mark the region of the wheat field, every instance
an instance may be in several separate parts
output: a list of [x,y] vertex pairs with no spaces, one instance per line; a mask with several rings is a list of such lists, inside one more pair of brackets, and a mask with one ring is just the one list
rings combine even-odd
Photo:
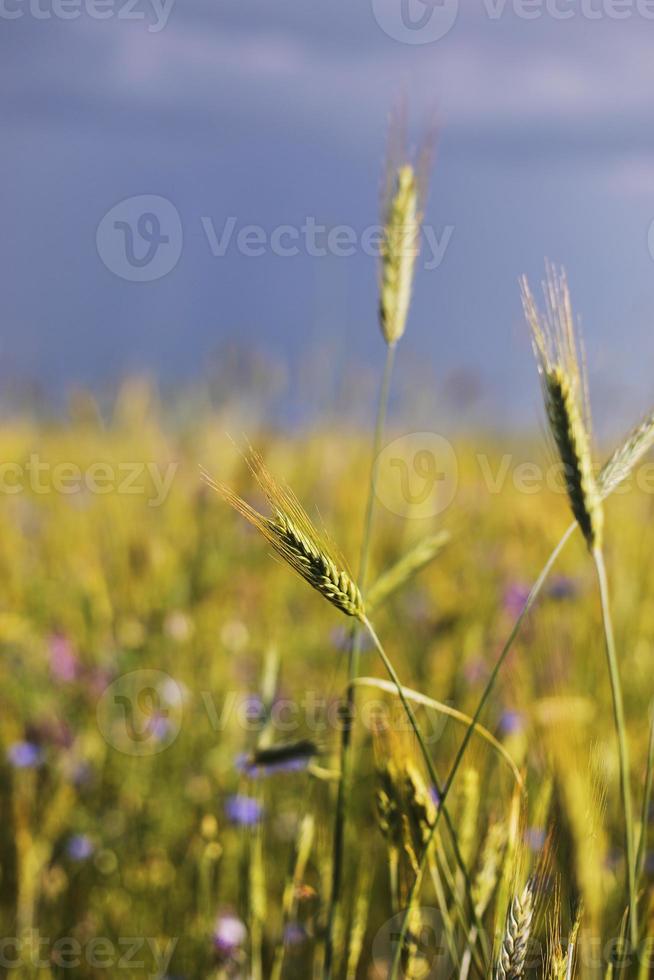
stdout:
[[526,285],[523,293],[552,437],[454,434],[429,417],[422,433],[405,433],[400,405],[386,418],[396,350],[409,323],[421,205],[417,166],[403,159],[390,186],[380,269],[379,323],[387,360],[370,428],[318,424],[290,431],[261,421],[246,434],[256,450],[229,440],[237,411],[231,400],[175,418],[149,382],[128,378],[108,406],[79,391],[59,418],[15,414],[0,425],[1,714],[0,969],[8,977],[331,978],[648,977],[654,952],[650,826],[654,617],[651,443],[654,423],[647,417],[616,446],[596,446],[571,301],[563,274],[549,269],[544,313]]

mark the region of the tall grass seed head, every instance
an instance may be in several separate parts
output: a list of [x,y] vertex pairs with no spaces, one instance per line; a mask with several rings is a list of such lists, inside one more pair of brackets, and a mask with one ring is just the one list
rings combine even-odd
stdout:
[[416,176],[412,165],[404,164],[397,170],[394,190],[384,217],[384,228],[381,248],[379,313],[381,330],[387,344],[395,345],[404,334],[411,298],[416,258],[419,252],[420,222]]
[[270,505],[271,515],[266,517],[250,505],[228,487],[211,479],[207,474],[203,473],[206,482],[263,534],[278,555],[301,577],[336,607],[347,615],[363,619],[365,614],[361,594],[343,561],[337,557],[323,535],[319,533],[290,489],[280,486],[268,471],[259,455],[250,449],[245,456],[249,468]]
[[633,428],[620,445],[616,449],[601,469],[597,479],[598,487],[602,499],[608,497],[629,475],[635,466],[654,444],[654,412],[651,412]]
[[435,125],[431,121],[416,151],[409,152],[407,142],[407,119],[406,106],[402,101],[392,111],[388,135],[387,159],[384,176],[381,207],[383,231],[381,249],[379,283],[379,315],[381,331],[387,344],[394,347],[405,332],[412,291],[416,260],[419,253],[421,225],[432,163],[435,140]]
[[546,281],[543,285],[546,312],[542,313],[537,308],[526,279],[522,279],[522,295],[525,314],[529,326],[542,384],[543,394],[550,430],[563,466],[567,492],[573,513],[591,550],[601,545],[603,518],[601,498],[595,479],[592,460],[587,389],[584,366],[579,356],[569,292],[565,275],[548,265]]
[[495,972],[495,980],[519,980],[524,976],[528,947],[533,923],[535,900],[533,880],[529,880],[521,892],[515,895],[510,907],[500,951]]

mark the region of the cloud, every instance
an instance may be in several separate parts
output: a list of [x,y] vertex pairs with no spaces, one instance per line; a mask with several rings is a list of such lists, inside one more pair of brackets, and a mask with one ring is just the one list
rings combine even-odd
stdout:
[[[517,125],[523,120],[576,121],[586,127],[597,119],[646,114],[654,75],[654,63],[640,25],[631,21],[522,21],[513,15],[494,20],[484,13],[484,0],[465,8],[451,33],[439,42],[422,47],[398,43],[386,37],[375,22],[368,4],[344,5],[343,0],[293,17],[297,4],[256,2],[207,6],[198,0],[185,6],[178,2],[164,31],[149,34],[143,22],[95,21],[85,16],[70,22],[36,22],[25,19],[7,24],[1,51],[0,79],[17,98],[48,90],[50,103],[90,91],[97,102],[145,105],[163,103],[176,110],[260,95],[262,85],[279,86],[285,94],[279,112],[310,101],[315,110],[335,113],[325,122],[338,124],[337,106],[348,100],[349,117],[369,118],[371,106],[387,107],[389,90],[405,87],[419,108],[436,102],[447,119],[460,126]],[[11,43],[12,31],[21,43]]]
[[[440,227],[451,222],[456,228],[446,267],[421,280],[416,294],[415,337],[421,356],[435,345],[433,320],[451,324],[443,368],[473,359],[495,372],[499,335],[506,377],[516,373],[507,326],[518,313],[514,281],[524,267],[540,270],[543,253],[563,257],[581,286],[582,308],[604,327],[603,344],[617,322],[645,336],[652,279],[641,200],[654,184],[654,132],[649,122],[654,73],[647,34],[637,22],[522,20],[509,13],[494,21],[484,13],[484,0],[461,0],[459,19],[445,39],[424,47],[399,44],[377,26],[369,0],[300,4],[295,0],[177,0],[165,30],[150,34],[145,23],[83,18],[69,22],[5,22],[0,37],[0,82],[4,93],[3,143],[12,181],[5,208],[5,265],[17,271],[6,284],[7,319],[20,325],[7,342],[26,349],[25,360],[63,374],[95,362],[98,372],[140,350],[143,359],[174,364],[197,357],[231,324],[264,340],[272,330],[294,339],[288,350],[306,351],[317,307],[341,329],[353,332],[374,308],[375,271],[361,263],[306,264],[231,256],[212,262],[197,234],[199,214],[238,215],[270,226],[306,215],[365,223],[376,215],[378,166],[389,107],[403,90],[415,121],[436,107],[444,141],[430,206]],[[129,290],[100,267],[94,247],[96,222],[117,200],[146,191],[171,197],[185,220],[185,253],[175,273],[150,290]],[[639,288],[643,297],[638,317],[629,313],[630,296]],[[319,275],[329,282],[328,301],[317,295]],[[329,276],[342,276],[341,302]]]

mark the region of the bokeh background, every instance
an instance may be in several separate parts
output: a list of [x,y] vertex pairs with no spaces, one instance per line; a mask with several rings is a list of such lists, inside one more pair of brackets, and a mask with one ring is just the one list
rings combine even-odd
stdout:
[[[322,963],[328,914],[342,697],[349,640],[343,616],[269,557],[264,542],[199,478],[198,463],[256,503],[256,488],[234,445],[250,439],[357,568],[371,461],[371,425],[385,346],[377,324],[377,263],[361,239],[378,222],[390,109],[404,99],[416,145],[436,121],[436,153],[424,226],[445,247],[439,262],[423,247],[406,334],[398,348],[370,559],[370,583],[434,534],[448,541],[430,564],[395,592],[375,619],[404,683],[472,715],[532,583],[571,519],[565,493],[518,467],[553,463],[539,429],[541,395],[517,291],[521,272],[537,284],[546,257],[566,265],[585,336],[597,438],[596,463],[653,403],[654,289],[653,3],[641,0],[338,0],[312,5],[276,0],[0,0],[0,807],[0,976],[32,980],[115,975],[121,937],[149,939],[142,967],[117,975],[256,980],[310,976]],[[511,771],[488,743],[474,737],[449,801],[475,888],[489,881],[486,842],[502,836],[483,927],[501,941],[517,859],[527,877],[547,853],[561,889],[561,923],[553,889],[544,895],[534,936],[539,969],[549,934],[570,928],[581,895],[588,938],[616,936],[624,909],[624,859],[617,756],[595,578],[583,540],[576,534],[547,582],[501,673],[482,720],[526,776],[522,810]],[[422,788],[423,834],[435,798],[392,697],[374,687],[380,666],[366,645],[361,670],[374,676],[359,703],[374,701],[387,726],[358,724],[346,832],[347,867],[337,925],[337,975],[364,980],[389,976],[389,927],[416,869],[405,843],[401,858],[376,805],[387,762]],[[646,888],[654,871],[647,835],[653,819],[645,795],[654,663],[652,464],[643,462],[640,478],[606,504],[606,554],[626,704]],[[451,917],[457,949],[472,941],[449,843],[439,839],[437,861],[447,888],[424,890]],[[253,766],[251,755],[263,742],[301,737],[315,740],[311,765]],[[438,771],[446,775],[462,738],[462,724],[422,706]],[[354,235],[353,254],[311,254],[301,228],[309,223]],[[73,941],[83,956],[74,974],[55,944]],[[282,255],[271,239],[291,228],[298,254]],[[290,728],[271,725],[274,708],[300,708]],[[237,242],[247,226],[264,241],[257,256]],[[652,932],[651,889],[642,900],[643,936]],[[109,944],[110,967],[92,961],[97,940]],[[226,225],[233,232],[223,255],[213,253]],[[469,977],[489,976],[488,965],[473,963]]]

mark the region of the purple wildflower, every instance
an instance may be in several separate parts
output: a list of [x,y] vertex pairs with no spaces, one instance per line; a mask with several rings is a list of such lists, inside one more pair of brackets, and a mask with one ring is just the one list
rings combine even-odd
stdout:
[[436,788],[437,787],[432,786],[429,791],[429,794],[434,804],[438,808],[441,803],[441,796]]
[[94,771],[91,763],[86,760],[74,761],[68,771],[71,782],[76,786],[81,787],[89,784],[92,780],[94,775]]
[[10,764],[16,768],[33,768],[39,766],[43,760],[43,754],[41,748],[34,743],[27,741],[21,741],[11,744],[7,750],[7,757]]
[[218,917],[215,923],[213,934],[213,943],[214,947],[221,957],[228,958],[233,957],[243,946],[247,937],[247,930],[245,924],[238,918],[231,914],[225,914]]
[[246,724],[255,727],[264,722],[266,715],[266,708],[260,695],[253,693],[247,695],[244,699],[242,707],[243,713],[243,717],[246,721]]
[[522,731],[524,727],[524,718],[523,714],[517,711],[505,711],[500,718],[500,729],[503,734],[516,734]]
[[155,712],[149,725],[149,731],[156,741],[164,741],[168,734],[171,726],[168,716],[168,712],[164,710]]
[[79,662],[68,639],[62,634],[55,634],[49,638],[49,653],[50,669],[53,677],[62,682],[69,683],[73,681],[79,676],[80,668]]
[[291,922],[285,927],[284,934],[284,942],[288,945],[298,945],[305,941],[307,937],[307,933],[303,925],[297,922]]
[[541,828],[535,827],[527,829],[525,836],[525,842],[530,849],[535,852],[540,852],[544,845],[546,837],[545,831]]
[[71,859],[75,861],[81,861],[85,860],[91,856],[94,850],[93,843],[87,835],[83,834],[74,834],[68,841],[66,845],[66,852]]
[[517,582],[511,584],[505,589],[503,597],[503,606],[506,612],[515,618],[522,612],[529,595],[529,588],[523,584]]
[[227,798],[225,808],[228,819],[233,823],[243,826],[251,826],[256,824],[262,819],[263,813],[263,808],[260,802],[256,798],[248,796],[244,794],[237,794]]
[[[351,644],[351,628],[344,626],[337,626],[330,631],[330,640],[334,648],[339,651],[349,651]],[[372,649],[372,642],[368,634],[360,632],[359,639],[359,650],[366,653]]]
[[548,592],[549,597],[557,601],[575,597],[578,592],[578,586],[574,579],[563,575],[557,575],[552,581],[549,587]]

